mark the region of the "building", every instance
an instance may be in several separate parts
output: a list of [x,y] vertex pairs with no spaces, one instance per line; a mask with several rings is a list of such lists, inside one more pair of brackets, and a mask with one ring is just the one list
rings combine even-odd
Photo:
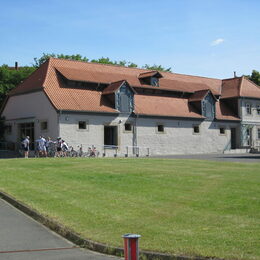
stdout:
[[49,136],[55,140],[59,135],[74,147],[82,144],[84,149],[93,145],[102,153],[107,156],[156,155],[175,154],[212,153],[227,151],[233,149],[247,149],[259,145],[260,135],[260,88],[243,76],[224,80],[140,69],[51,58],[23,82],[11,91],[1,111],[2,116],[5,116],[7,125],[6,138],[9,142],[19,143],[24,136],[29,135],[33,141],[40,135]]

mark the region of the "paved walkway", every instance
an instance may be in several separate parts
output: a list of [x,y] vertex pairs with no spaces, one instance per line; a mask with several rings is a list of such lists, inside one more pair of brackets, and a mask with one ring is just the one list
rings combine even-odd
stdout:
[[202,160],[221,161],[232,162],[251,163],[260,163],[260,154],[198,154],[194,155],[179,155],[159,156],[152,156],[155,158],[163,158],[182,159],[189,159]]
[[84,260],[119,260],[120,258],[107,255],[103,255],[92,251],[75,247],[75,245],[56,234],[7,203],[0,198],[0,259],[3,260]]

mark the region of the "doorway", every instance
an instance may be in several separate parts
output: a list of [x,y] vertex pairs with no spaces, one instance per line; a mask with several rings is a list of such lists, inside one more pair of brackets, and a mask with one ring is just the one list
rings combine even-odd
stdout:
[[104,126],[104,145],[107,146],[105,145],[112,146],[117,146],[118,144],[118,127],[116,126]]
[[231,128],[231,149],[236,149],[236,128]]
[[34,122],[30,122],[26,123],[20,123],[19,126],[19,133],[18,138],[19,136],[19,141],[21,141],[27,136],[31,137],[30,138],[30,149],[34,150]]

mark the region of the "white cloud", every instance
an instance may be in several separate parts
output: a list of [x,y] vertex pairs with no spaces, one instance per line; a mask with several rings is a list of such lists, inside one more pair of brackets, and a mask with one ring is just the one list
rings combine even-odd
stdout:
[[224,39],[223,38],[219,38],[211,42],[211,46],[215,46],[223,43],[224,41]]

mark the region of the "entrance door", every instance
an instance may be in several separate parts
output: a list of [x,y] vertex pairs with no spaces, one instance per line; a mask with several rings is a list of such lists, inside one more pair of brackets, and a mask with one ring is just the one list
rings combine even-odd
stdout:
[[118,137],[117,130],[117,126],[104,126],[104,145],[106,145],[117,146],[118,142],[117,141]]
[[236,128],[231,128],[231,149],[236,149]]
[[18,141],[21,141],[27,136],[31,137],[30,138],[30,149],[34,149],[34,122],[30,122],[28,123],[23,123],[19,124],[19,136],[20,140]]

